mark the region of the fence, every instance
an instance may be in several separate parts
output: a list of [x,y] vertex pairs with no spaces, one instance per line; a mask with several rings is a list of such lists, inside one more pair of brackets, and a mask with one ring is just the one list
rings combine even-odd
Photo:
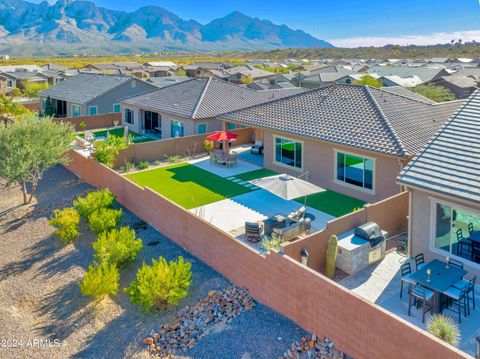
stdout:
[[254,298],[287,317],[307,330],[321,336],[326,336],[335,342],[336,346],[357,358],[452,358],[470,358],[466,354],[421,330],[381,308],[363,299],[311,269],[305,267],[290,257],[276,253],[262,256],[246,245],[231,237],[151,190],[147,188],[142,188],[108,168],[92,160],[73,152],[71,156],[73,160],[67,167],[87,182],[98,187],[107,187],[116,195],[119,202],[138,216],[153,226],[163,234],[218,271],[240,287],[247,288]]
[[[126,162],[151,161],[163,159],[165,155],[192,155],[206,152],[205,151],[203,145],[205,138],[210,134],[202,134],[183,137],[166,139],[163,140],[132,144],[126,149],[120,151],[116,163],[118,167]],[[237,139],[235,141],[235,145],[239,145],[251,142],[252,134],[255,130],[251,128],[243,128],[230,131],[238,135]]]
[[408,192],[404,192],[374,204],[367,204],[361,209],[339,218],[327,222],[325,229],[308,237],[291,242],[282,244],[283,252],[290,257],[300,261],[300,252],[304,247],[309,253],[309,259],[308,263],[309,267],[319,272],[323,272],[325,266],[328,241],[331,235],[338,235],[369,221],[375,222],[384,230],[390,234],[394,234],[405,228],[407,224],[408,208]]
[[71,123],[75,126],[76,131],[81,131],[84,129],[80,127],[80,123],[84,122],[86,125],[86,130],[104,128],[106,128],[114,126],[114,121],[118,121],[118,125],[122,125],[122,117],[120,113],[109,113],[105,114],[90,116],[83,116],[67,118],[55,118],[56,121]]

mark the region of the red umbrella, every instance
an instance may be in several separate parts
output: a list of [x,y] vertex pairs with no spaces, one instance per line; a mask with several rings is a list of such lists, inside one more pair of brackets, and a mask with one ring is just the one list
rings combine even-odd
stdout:
[[207,139],[211,140],[220,141],[225,141],[235,139],[238,137],[238,136],[239,135],[228,132],[223,131],[219,131],[207,136]]

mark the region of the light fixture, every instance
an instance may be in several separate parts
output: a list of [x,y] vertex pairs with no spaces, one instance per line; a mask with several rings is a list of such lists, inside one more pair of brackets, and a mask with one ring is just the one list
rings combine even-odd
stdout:
[[305,249],[307,248],[303,248],[301,251],[301,263],[306,266],[308,266],[308,264],[309,252]]

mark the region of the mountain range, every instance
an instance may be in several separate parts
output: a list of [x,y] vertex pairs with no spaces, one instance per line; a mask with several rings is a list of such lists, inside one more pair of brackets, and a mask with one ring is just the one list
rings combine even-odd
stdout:
[[21,0],[0,0],[0,51],[13,55],[59,55],[83,52],[92,53],[114,53],[139,51],[146,52],[169,51],[209,51],[288,48],[324,48],[333,47],[330,43],[316,38],[300,30],[294,30],[285,25],[276,25],[270,21],[253,18],[239,12],[234,12],[224,17],[216,19],[204,25],[194,20],[186,20],[158,6],[145,6],[133,12],[118,11],[95,6],[94,2],[79,0],[59,0],[52,5],[46,1],[36,4]]

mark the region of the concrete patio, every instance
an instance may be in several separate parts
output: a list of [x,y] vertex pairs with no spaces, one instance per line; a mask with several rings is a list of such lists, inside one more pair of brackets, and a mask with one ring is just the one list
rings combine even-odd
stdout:
[[[400,298],[400,268],[402,264],[411,259],[395,252],[390,252],[383,260],[370,266],[363,271],[340,280],[339,284],[349,289],[360,296],[380,306],[401,318],[426,331],[426,324],[431,316],[429,311],[426,316],[426,323],[422,323],[422,311],[412,308],[412,315],[408,317],[408,294],[405,286],[402,298]],[[476,287],[476,310],[471,310],[471,314],[466,318],[462,316],[462,320],[459,326],[461,335],[461,341],[459,348],[463,351],[471,355],[475,355],[475,338],[480,335],[480,292]],[[458,321],[457,314],[449,310],[444,310],[444,314],[450,316],[456,321]]]

